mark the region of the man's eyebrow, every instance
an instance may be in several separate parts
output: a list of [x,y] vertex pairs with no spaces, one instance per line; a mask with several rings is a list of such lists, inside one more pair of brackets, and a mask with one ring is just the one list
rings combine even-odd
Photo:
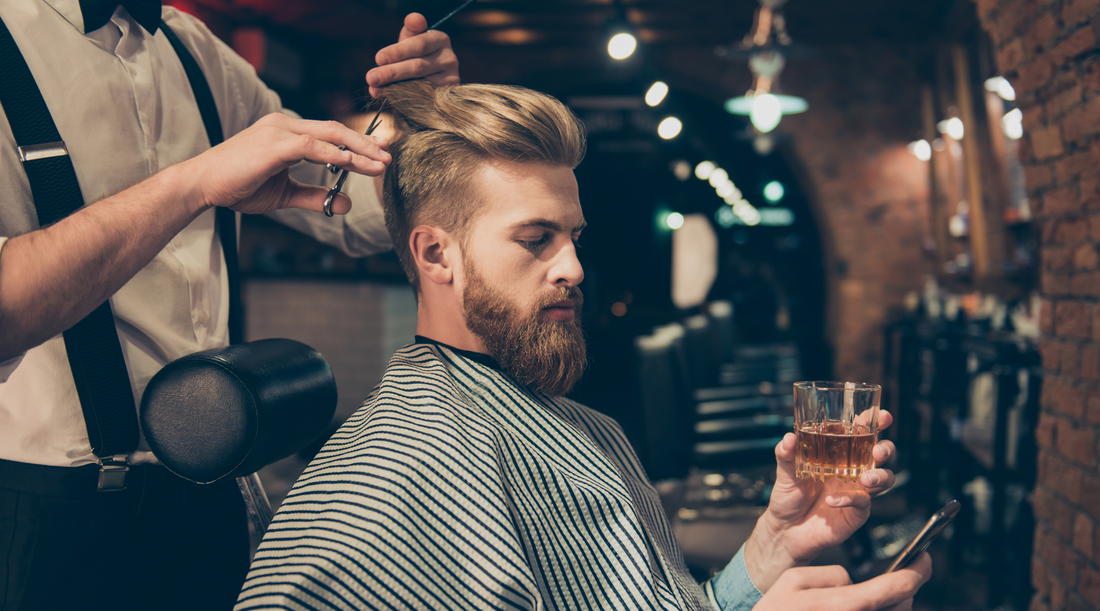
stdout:
[[[539,227],[562,233],[563,229],[559,223],[548,219],[533,219],[516,223],[509,228],[515,230],[527,228]],[[586,228],[587,222],[582,220],[581,223],[572,229],[572,233],[577,233]]]

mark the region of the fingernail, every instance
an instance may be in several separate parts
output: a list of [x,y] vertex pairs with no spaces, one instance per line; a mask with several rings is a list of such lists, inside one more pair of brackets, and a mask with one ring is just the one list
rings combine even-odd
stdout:
[[879,484],[881,480],[880,476],[876,473],[867,473],[867,479],[870,483],[870,485],[875,486]]

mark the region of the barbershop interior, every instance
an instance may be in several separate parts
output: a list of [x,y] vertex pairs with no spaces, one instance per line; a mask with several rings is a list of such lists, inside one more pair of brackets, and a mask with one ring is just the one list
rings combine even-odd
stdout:
[[[877,575],[945,502],[959,500],[962,510],[930,546],[935,573],[913,602],[918,609],[1100,610],[1100,42],[1100,3],[1089,0],[927,0],[920,2],[565,0],[554,2],[476,0],[444,25],[460,61],[462,81],[522,85],[558,97],[584,122],[588,154],[576,171],[587,228],[580,243],[589,366],[569,396],[612,417],[622,426],[655,485],[692,574],[703,581],[735,553],[766,506],[775,476],[774,445],[794,425],[792,383],[803,380],[853,381],[881,385],[881,407],[896,419],[881,435],[896,442],[895,486],[873,500],[870,519],[853,537],[815,562],[843,565],[857,582]],[[245,217],[239,238],[246,339],[286,336],[322,352],[338,382],[339,400],[331,431],[354,412],[381,376],[391,355],[415,335],[416,302],[395,254],[353,259],[261,217]],[[361,131],[371,120],[362,75],[411,10],[435,22],[459,4],[445,0],[291,2],[283,0],[171,0],[166,3],[199,18],[254,66],[262,80],[305,118],[336,119]],[[323,440],[259,472],[275,508]]]
[[[1100,611],[1100,0],[922,0],[918,1],[696,0],[163,0],[165,4],[197,18],[254,68],[260,79],[305,120],[334,120],[363,133],[377,110],[363,77],[412,11],[450,37],[463,82],[517,85],[553,95],[579,118],[587,137],[587,152],[575,172],[586,227],[578,243],[588,365],[568,397],[617,421],[657,492],[690,574],[702,583],[720,571],[740,549],[767,508],[776,479],[776,445],[802,421],[796,382],[834,380],[847,390],[873,388],[877,409],[893,416],[876,438],[893,442],[893,486],[873,498],[868,521],[844,542],[818,555],[814,565],[842,565],[856,584],[879,576],[917,538],[932,556],[933,574],[912,601],[917,610]],[[249,477],[252,545],[314,456],[379,383],[393,354],[415,340],[418,301],[394,252],[355,258],[261,215],[240,215],[239,260],[244,341],[286,337],[314,348],[330,366],[337,390],[334,415],[319,437]],[[923,538],[935,513],[935,537]]]

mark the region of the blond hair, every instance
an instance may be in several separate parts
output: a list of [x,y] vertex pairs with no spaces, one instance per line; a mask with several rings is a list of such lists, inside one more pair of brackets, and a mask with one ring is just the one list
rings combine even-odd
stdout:
[[575,168],[585,155],[584,125],[560,101],[546,94],[515,86],[475,84],[437,87],[425,80],[414,80],[387,86],[386,92],[387,107],[401,136],[391,147],[392,160],[386,171],[383,198],[386,225],[404,270],[415,290],[419,292],[418,272],[409,244],[411,229],[424,224],[436,226],[462,239],[468,223],[476,216],[481,197],[472,180],[481,164],[491,160],[560,166]]

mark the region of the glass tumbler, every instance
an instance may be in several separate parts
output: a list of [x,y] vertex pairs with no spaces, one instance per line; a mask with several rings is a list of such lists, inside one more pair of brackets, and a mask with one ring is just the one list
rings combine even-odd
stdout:
[[797,440],[796,475],[801,478],[809,478],[823,482],[834,478],[846,482],[855,482],[864,471],[875,468],[872,450],[877,440],[881,387],[877,385],[851,382],[798,382],[794,384],[794,423]]

